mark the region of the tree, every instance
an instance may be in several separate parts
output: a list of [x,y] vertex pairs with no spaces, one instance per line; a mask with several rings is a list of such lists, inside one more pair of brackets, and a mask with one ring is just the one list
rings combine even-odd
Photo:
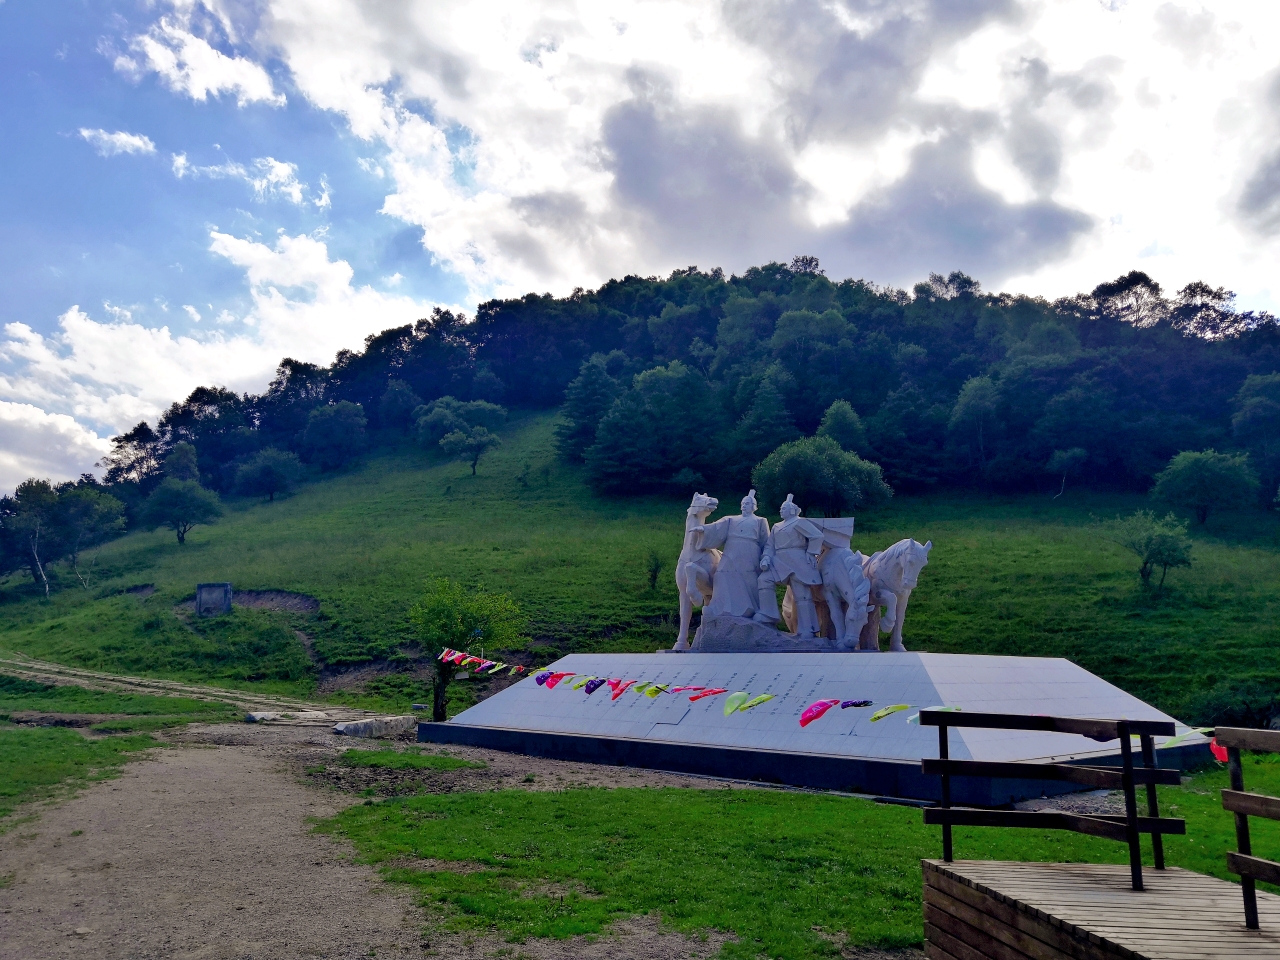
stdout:
[[445,396],[413,410],[419,444],[429,449],[438,445],[444,437],[453,432],[468,434],[473,428],[482,427],[490,431],[506,421],[508,413],[505,407],[482,400],[463,402],[452,396]]
[[173,446],[163,463],[164,477],[173,479],[199,482],[200,478],[197,450],[195,446],[188,442],[180,442]]
[[57,514],[68,556],[77,579],[87,591],[90,577],[81,574],[78,566],[81,552],[122,534],[125,529],[125,507],[120,500],[98,488],[96,483],[85,482],[92,477],[87,477],[79,484],[60,485],[58,491]]
[[155,529],[161,526],[166,526],[175,531],[179,544],[185,544],[185,537],[194,526],[212,524],[224,512],[217,494],[202,487],[195,481],[167,478],[154,490],[144,503],[141,518],[145,529]]
[[581,462],[588,447],[595,443],[597,427],[616,399],[621,389],[617,380],[608,373],[605,356],[596,354],[582,364],[577,377],[568,386],[565,393],[565,402],[561,410],[561,422],[557,424],[555,435],[557,451],[561,458],[570,461]]
[[290,491],[301,475],[303,467],[296,455],[273,448],[266,448],[239,468],[236,477],[236,488],[242,495],[265,496],[273,503],[275,494]]
[[0,515],[3,519],[6,551],[11,558],[8,565],[15,567],[26,567],[35,583],[42,584],[46,598],[51,593],[47,566],[66,555],[66,542],[59,527],[57,511],[58,493],[50,481],[31,478],[19,484],[13,497],[5,497],[0,505]]
[[949,430],[954,434],[964,437],[967,442],[976,442],[979,463],[984,469],[987,462],[987,444],[991,438],[999,406],[999,396],[997,388],[990,377],[973,377],[965,382],[959,393],[949,421]]
[[165,446],[163,440],[144,420],[124,434],[112,438],[113,450],[97,464],[106,469],[105,480],[109,485],[129,481],[142,483],[159,476]]
[[847,452],[858,454],[867,451],[867,441],[863,424],[851,405],[846,400],[837,400],[831,404],[825,412],[817,432],[818,436],[826,436],[838,443],[841,448]]
[[1155,498],[1177,507],[1193,510],[1199,524],[1204,524],[1212,510],[1250,504],[1256,496],[1260,483],[1249,465],[1247,454],[1240,455],[1222,454],[1211,449],[1200,452],[1186,451],[1178,453],[1156,477],[1152,493]]
[[1269,489],[1280,479],[1280,372],[1267,375],[1249,375],[1234,397],[1235,412],[1232,417],[1233,434],[1237,440],[1248,447],[1251,455],[1251,462],[1257,465]]
[[411,416],[415,409],[422,405],[422,400],[405,381],[397,379],[390,379],[379,403],[378,413],[382,426],[407,428],[411,423]]
[[1187,535],[1186,523],[1180,521],[1171,513],[1161,520],[1148,510],[1140,510],[1128,517],[1120,517],[1097,524],[1102,537],[1134,553],[1140,560],[1139,575],[1144,586],[1149,586],[1154,567],[1160,567],[1162,572],[1158,588],[1162,588],[1169,567],[1190,566],[1192,545]]
[[450,579],[439,578],[428,581],[420,598],[410,611],[409,619],[424,650],[431,656],[434,669],[433,686],[433,721],[440,722],[447,720],[447,689],[457,670],[455,665],[443,662],[438,658],[446,648],[464,651],[487,647],[491,651],[511,646],[521,641],[527,621],[513,600],[508,595],[488,593],[481,589],[468,588]]
[[839,516],[849,511],[883,505],[892,495],[892,489],[884,482],[880,466],[842,450],[830,437],[817,436],[781,445],[752,470],[752,482],[757,489],[759,498],[771,511],[791,492],[803,509],[829,517]]
[[1074,447],[1066,450],[1054,450],[1045,468],[1047,472],[1053,475],[1061,475],[1060,491],[1052,499],[1057,499],[1065,490],[1065,482],[1068,476],[1077,474],[1089,457],[1085,449],[1078,447]]
[[441,439],[439,445],[446,454],[452,458],[470,462],[472,475],[476,475],[478,463],[482,456],[491,449],[501,444],[501,439],[481,425],[463,430],[455,430]]
[[308,461],[319,465],[323,471],[340,467],[350,461],[364,448],[367,422],[361,405],[347,401],[319,407],[311,411],[302,438],[302,449]]
[[799,437],[794,421],[786,406],[781,393],[767,375],[758,386],[751,406],[739,422],[733,434],[733,455],[740,465],[743,478],[753,465],[757,463],[778,447]]

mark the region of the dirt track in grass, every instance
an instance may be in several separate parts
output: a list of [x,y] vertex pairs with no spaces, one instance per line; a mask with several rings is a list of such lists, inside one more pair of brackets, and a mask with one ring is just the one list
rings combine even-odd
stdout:
[[662,931],[653,917],[618,923],[606,937],[508,944],[497,937],[437,936],[406,892],[384,883],[370,867],[353,862],[349,846],[310,832],[309,819],[331,816],[371,791],[382,796],[418,789],[439,792],[495,788],[560,789],[570,786],[710,786],[706,780],[655,772],[533,759],[477,749],[450,750],[457,757],[486,764],[482,769],[392,771],[345,767],[335,762],[343,749],[389,745],[332,736],[324,728],[233,725],[191,726],[169,734],[166,746],[125,767],[120,778],[96,784],[62,804],[40,805],[17,814],[32,817],[0,837],[0,959],[61,958],[247,960],[437,956],[456,960],[500,956],[541,960],[709,957],[723,941],[715,933],[703,940]]

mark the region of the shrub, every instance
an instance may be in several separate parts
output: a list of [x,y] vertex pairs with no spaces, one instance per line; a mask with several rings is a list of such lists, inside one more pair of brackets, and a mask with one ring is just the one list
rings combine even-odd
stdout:
[[1234,455],[1222,454],[1210,449],[1201,452],[1183,451],[1172,458],[1167,466],[1156,476],[1151,495],[1172,505],[1193,511],[1199,524],[1204,524],[1213,510],[1227,507],[1247,505],[1255,499],[1260,482],[1248,464],[1248,454]]
[[1255,680],[1239,680],[1217,685],[1193,697],[1182,711],[1188,723],[1199,726],[1225,726],[1267,729],[1273,721],[1280,717],[1280,685],[1270,684]]
[[1099,528],[1102,537],[1127,549],[1140,559],[1139,575],[1144,585],[1148,585],[1154,569],[1160,566],[1162,573],[1159,584],[1162,588],[1169,567],[1190,566],[1192,544],[1187,535],[1186,523],[1180,522],[1171,512],[1163,519],[1157,519],[1151,511],[1140,510],[1130,516],[1100,523]]
[[809,512],[834,517],[855,509],[863,509],[884,504],[894,493],[883,479],[880,466],[845,451],[829,436],[816,436],[782,444],[752,470],[752,481],[768,510],[775,510],[788,493],[794,494],[796,502]]

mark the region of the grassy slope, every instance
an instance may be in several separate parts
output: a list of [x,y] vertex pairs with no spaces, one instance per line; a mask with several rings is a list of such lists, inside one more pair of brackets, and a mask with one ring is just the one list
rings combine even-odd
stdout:
[[[68,587],[46,602],[15,578],[0,596],[0,648],[96,667],[305,691],[310,679],[296,629],[314,635],[316,652],[333,664],[395,654],[411,637],[404,616],[425,577],[447,575],[512,593],[532,616],[535,641],[564,649],[651,650],[671,642],[676,601],[670,566],[680,547],[684,503],[665,497],[607,501],[591,497],[576,471],[557,464],[551,453],[551,418],[530,415],[504,431],[504,446],[480,465],[480,476],[407,447],[372,456],[363,464],[274,504],[238,501],[219,525],[195,530],[183,548],[166,532],[133,534],[102,549],[93,592]],[[1197,536],[1195,567],[1170,574],[1169,588],[1157,599],[1138,590],[1134,559],[1089,532],[1089,516],[1129,512],[1144,503],[1138,498],[1068,491],[1062,498],[901,497],[887,510],[860,518],[855,544],[867,553],[907,535],[936,543],[906,622],[910,649],[1063,655],[1169,709],[1210,679],[1249,674],[1280,682],[1280,648],[1272,641],[1280,605],[1280,563],[1275,515],[1258,513],[1214,522]],[[173,614],[174,604],[191,596],[195,582],[229,580],[239,589],[283,589],[310,593],[323,601],[319,616],[242,610],[216,621],[184,621]],[[646,566],[651,549],[668,561],[655,592],[647,588]],[[158,592],[143,600],[123,589],[154,582]],[[727,508],[740,491],[719,491]],[[527,463],[527,484],[517,479]]]
[[[350,836],[365,859],[383,864],[386,877],[409,885],[453,929],[496,929],[514,938],[595,933],[616,917],[655,911],[677,929],[693,933],[712,927],[737,934],[722,955],[735,958],[782,957],[792,960],[839,955],[839,942],[897,947],[921,942],[920,859],[940,856],[939,829],[924,826],[919,810],[822,795],[765,791],[620,790],[424,795],[352,807],[320,828]],[[1165,838],[1168,863],[1229,879],[1222,852],[1234,846],[1234,821],[1221,808],[1219,792],[1226,784],[1226,772],[1217,770],[1193,778],[1181,788],[1161,788],[1162,812],[1187,819],[1187,836]],[[1126,863],[1124,845],[1074,834],[1048,831],[956,829],[956,851],[959,858]],[[1252,790],[1280,795],[1280,757],[1264,757],[1247,764],[1246,781]],[[1255,850],[1277,849],[1280,825],[1256,819]],[[478,872],[414,869],[414,857],[482,866]]]

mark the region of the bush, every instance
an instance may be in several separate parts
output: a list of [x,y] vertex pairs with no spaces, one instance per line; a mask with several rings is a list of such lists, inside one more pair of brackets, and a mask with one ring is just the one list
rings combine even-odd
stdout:
[[849,511],[874,507],[887,502],[894,492],[883,479],[880,466],[843,450],[830,436],[816,436],[782,444],[752,470],[752,481],[763,504],[774,511],[790,492],[800,506],[812,514],[819,513],[827,517],[839,516]]
[[1187,535],[1186,523],[1180,522],[1171,512],[1163,519],[1157,519],[1151,511],[1139,510],[1130,516],[1100,523],[1099,528],[1102,537],[1127,549],[1140,559],[1139,575],[1144,586],[1148,585],[1154,569],[1160,566],[1162,573],[1159,584],[1162,588],[1169,567],[1190,566],[1192,544]]
[[301,476],[303,467],[296,455],[268,447],[239,468],[236,477],[236,488],[242,495],[265,496],[273,503],[275,494],[288,492]]
[[1259,482],[1249,465],[1247,454],[1236,455],[1222,454],[1211,449],[1200,452],[1183,451],[1172,458],[1167,466],[1156,476],[1152,496],[1171,505],[1193,511],[1199,524],[1204,524],[1212,511],[1227,507],[1248,505],[1256,498]]
[[1254,680],[1243,680],[1217,685],[1193,697],[1184,708],[1182,713],[1187,722],[1197,726],[1227,726],[1265,729],[1280,716],[1280,685],[1269,684]]
[[318,407],[311,412],[302,439],[302,447],[307,460],[318,465],[324,470],[335,469],[347,463],[364,449],[367,423],[362,406],[343,400],[335,404]]
[[142,523],[148,529],[155,529],[160,526],[166,526],[175,531],[179,544],[185,544],[185,536],[194,526],[210,524],[223,514],[223,510],[217,494],[200,486],[196,481],[169,479],[164,480],[145,501],[142,512]]

